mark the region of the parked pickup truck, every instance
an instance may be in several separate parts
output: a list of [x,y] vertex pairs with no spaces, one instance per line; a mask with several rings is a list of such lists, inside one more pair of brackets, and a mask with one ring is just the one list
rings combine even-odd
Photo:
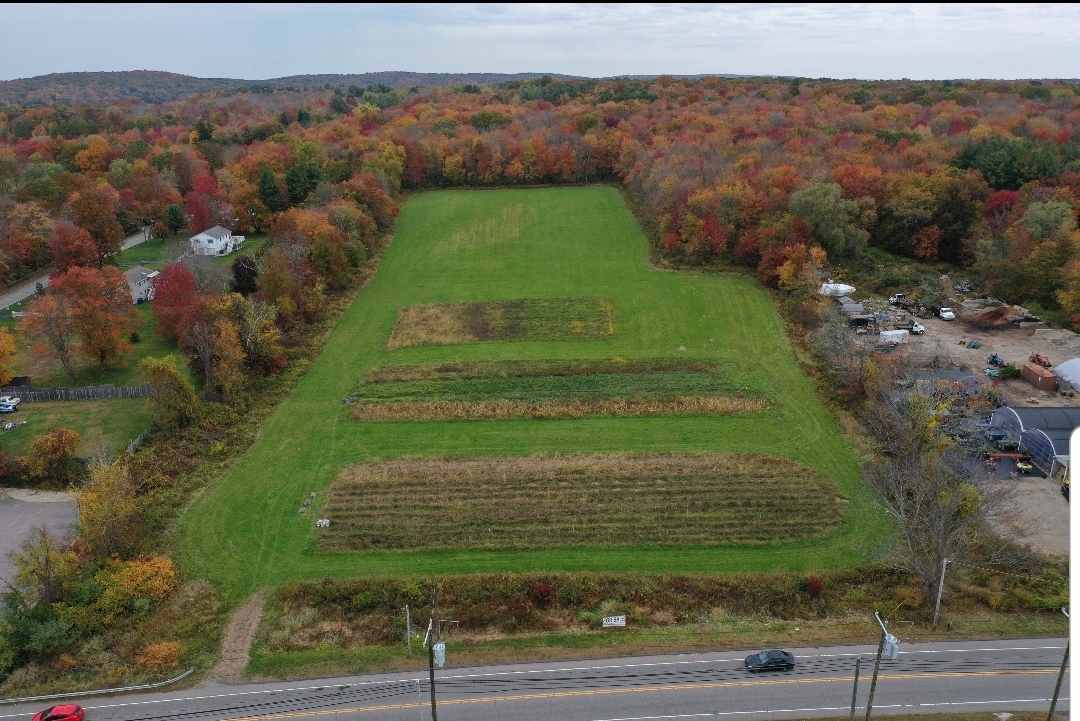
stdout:
[[894,323],[894,328],[897,330],[907,330],[910,334],[921,335],[925,333],[925,327],[923,326],[913,319],[910,319],[906,321]]

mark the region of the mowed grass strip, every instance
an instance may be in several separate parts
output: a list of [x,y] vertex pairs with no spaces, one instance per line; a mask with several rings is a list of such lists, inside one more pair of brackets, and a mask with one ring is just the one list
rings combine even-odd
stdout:
[[499,399],[537,401],[591,398],[671,398],[697,395],[744,395],[739,384],[714,373],[675,373],[610,374],[489,378],[454,380],[407,381],[360,385],[357,397],[366,401],[405,400],[464,400],[475,401]]
[[429,364],[382,366],[369,371],[364,380],[365,385],[417,381],[446,381],[506,378],[557,377],[584,375],[598,375],[660,373],[700,373],[716,371],[719,367],[717,363],[705,361],[686,361],[659,359],[636,359],[614,358],[601,360],[586,359],[575,361],[551,360],[469,361]]
[[788,459],[742,454],[645,455],[629,454],[597,454],[593,455],[397,460],[355,465],[342,472],[335,481],[323,515],[332,519],[329,529],[315,529],[321,551],[518,548],[537,549],[591,545],[712,545],[784,543],[825,537],[841,522],[846,504],[838,486],[804,465]]
[[531,401],[509,400],[481,401],[413,401],[361,402],[353,405],[352,415],[355,420],[370,422],[485,420],[528,418],[539,420],[577,419],[592,416],[637,417],[677,414],[713,414],[722,415],[758,412],[767,409],[766,399],[735,398],[716,396],[692,396],[671,398],[598,398],[557,401]]
[[390,350],[419,345],[438,345],[493,341],[599,339],[616,335],[612,302],[608,299],[591,297],[572,298],[525,298],[508,300],[419,304],[401,308],[386,347]]

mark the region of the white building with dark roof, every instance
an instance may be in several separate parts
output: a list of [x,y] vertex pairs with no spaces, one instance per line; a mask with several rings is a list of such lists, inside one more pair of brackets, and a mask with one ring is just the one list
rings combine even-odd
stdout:
[[227,255],[239,249],[245,240],[244,236],[233,235],[231,230],[220,226],[215,226],[190,238],[192,255]]

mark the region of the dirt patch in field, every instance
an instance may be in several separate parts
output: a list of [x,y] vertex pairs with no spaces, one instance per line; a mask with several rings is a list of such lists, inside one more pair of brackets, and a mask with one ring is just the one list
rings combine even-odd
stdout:
[[259,591],[235,612],[224,632],[221,658],[210,674],[211,678],[222,680],[235,680],[244,678],[250,658],[250,650],[262,617],[265,597],[265,591]]
[[765,410],[769,403],[764,399],[712,397],[597,399],[531,402],[521,401],[411,401],[363,402],[352,405],[352,415],[355,420],[371,422],[481,420],[516,418],[528,418],[540,420],[573,419],[592,416],[634,417],[679,414],[683,415],[751,413]]
[[323,513],[332,526],[315,531],[322,551],[442,548],[546,548],[597,544],[726,545],[814,539],[827,535],[841,522],[847,502],[837,485],[793,460],[741,454],[665,455],[608,454],[577,456],[549,456],[432,460],[399,460],[357,465],[343,471],[335,481]]
[[1014,480],[1004,482],[1013,484],[1013,495],[1011,502],[1014,512],[1006,525],[1008,530],[1022,543],[1028,545],[1035,551],[1044,555],[1069,557],[1070,529],[1069,502],[1060,493],[1060,481],[1046,478],[1020,477]]
[[449,344],[490,341],[599,339],[615,336],[613,308],[610,300],[602,298],[554,298],[550,299],[519,299],[498,301],[412,305],[401,309],[387,344],[389,350],[416,345]]

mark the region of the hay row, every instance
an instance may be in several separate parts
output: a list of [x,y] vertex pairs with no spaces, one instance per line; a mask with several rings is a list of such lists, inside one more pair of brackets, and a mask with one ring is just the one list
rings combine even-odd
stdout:
[[718,396],[692,396],[673,398],[635,398],[581,399],[565,401],[538,401],[534,402],[507,400],[470,402],[466,401],[412,401],[358,402],[351,407],[354,420],[368,422],[490,420],[528,418],[539,420],[575,419],[591,416],[638,417],[661,415],[724,415],[759,412],[767,408],[768,400],[760,398],[738,398]]
[[602,298],[554,298],[550,299],[526,299],[457,303],[419,304],[405,307],[400,310],[387,345],[389,350],[416,345],[464,343],[486,341],[598,339],[613,337],[615,333],[613,307],[610,300]]
[[336,478],[324,514],[333,519],[330,529],[318,529],[320,548],[327,551],[467,547],[498,548],[542,548],[594,544],[730,545],[822,538],[841,522],[845,505],[836,486],[807,467],[790,460],[738,454],[646,456],[609,454],[563,457],[521,457],[451,460],[399,460],[353,466]]

